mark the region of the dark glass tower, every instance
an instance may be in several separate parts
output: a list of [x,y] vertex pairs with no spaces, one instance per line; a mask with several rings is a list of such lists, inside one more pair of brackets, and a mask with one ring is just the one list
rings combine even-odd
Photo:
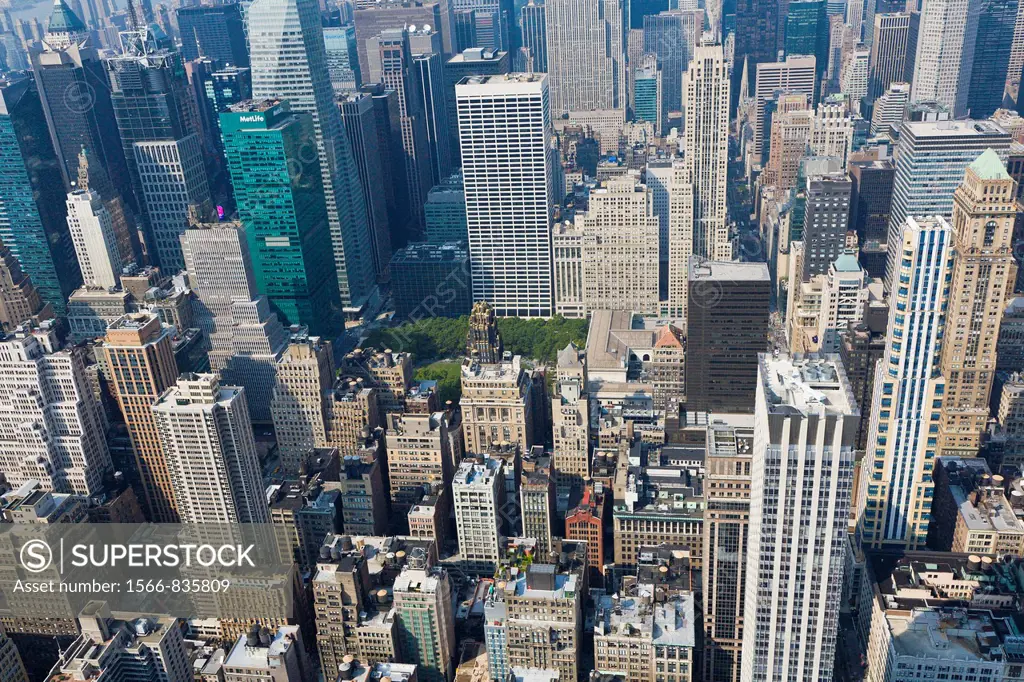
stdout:
[[723,4],[723,39],[727,32],[725,23],[732,23],[734,16],[735,34],[734,65],[731,87],[730,111],[734,111],[738,101],[744,65],[746,63],[748,83],[754,83],[756,79],[756,64],[764,62],[775,62],[777,58],[779,4],[778,0],[735,0],[735,15],[729,13],[732,6],[731,2]]
[[970,117],[974,119],[988,118],[1001,106],[1018,8],[1018,0],[983,0],[978,17],[967,103]]
[[785,55],[813,55],[816,59],[816,70],[817,80],[815,90],[816,94],[819,88],[821,77],[827,67],[830,37],[829,32],[830,27],[825,0],[794,0],[789,3],[785,26]]
[[178,25],[182,41],[181,52],[186,61],[191,61],[203,56],[214,60],[221,66],[232,65],[242,67],[250,66],[241,8],[237,2],[223,5],[183,7],[177,9]]

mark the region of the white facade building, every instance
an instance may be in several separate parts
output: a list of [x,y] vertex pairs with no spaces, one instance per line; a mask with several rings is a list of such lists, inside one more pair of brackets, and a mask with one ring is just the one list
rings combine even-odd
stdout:
[[777,91],[783,91],[788,94],[805,94],[809,102],[813,99],[815,88],[815,77],[816,59],[813,55],[809,56],[788,56],[784,62],[758,63],[756,67],[754,114],[754,129],[752,153],[756,159],[760,159],[764,148],[764,141],[771,133],[765,126],[765,110],[768,102],[775,99]]
[[870,428],[859,495],[860,532],[866,545],[898,544],[910,549],[923,548],[927,536],[929,511],[933,491],[932,470],[937,452],[944,380],[939,373],[940,354],[953,261],[953,232],[948,222],[941,216],[924,218],[908,217],[897,246],[898,268],[893,275],[895,289],[890,291],[890,310],[885,352],[876,370]]
[[40,481],[43,489],[89,496],[101,490],[104,475],[112,469],[100,405],[87,375],[83,356],[73,349],[57,350],[56,334],[50,327],[30,333],[21,332],[0,341],[0,470],[5,474],[7,483],[16,487],[34,479]]
[[547,79],[543,73],[467,77],[455,86],[463,168],[470,258],[474,300],[488,300],[499,316],[546,317],[551,315],[553,306],[551,235],[552,166],[554,159],[551,147]]
[[684,76],[683,88],[685,141],[687,178],[693,187],[693,254],[720,261],[732,260],[727,217],[727,183],[730,77],[722,46],[699,46]]
[[184,375],[162,395],[152,408],[180,518],[183,523],[269,523],[270,519],[244,389],[232,386],[221,386],[216,374]]
[[110,214],[97,192],[90,190],[75,190],[67,195],[67,222],[85,286],[95,286],[109,288],[118,286],[123,266],[118,248],[117,239]]
[[546,14],[547,55],[552,118],[559,118],[566,113],[601,110],[626,109],[628,98],[626,79],[626,65],[624,0],[546,0]]
[[504,460],[489,457],[479,461],[468,459],[462,462],[453,479],[452,486],[460,561],[469,569],[493,573],[498,566],[503,552],[502,513],[505,500],[505,481]]
[[974,43],[977,31],[978,16],[985,10],[981,0],[924,0],[921,5],[912,83],[912,102],[934,101],[944,106],[957,117],[967,114],[967,97],[974,56]]
[[749,536],[747,555],[741,680],[752,682],[799,680],[832,681],[854,469],[854,450],[860,414],[843,367],[837,356],[798,359],[760,356],[756,397]]

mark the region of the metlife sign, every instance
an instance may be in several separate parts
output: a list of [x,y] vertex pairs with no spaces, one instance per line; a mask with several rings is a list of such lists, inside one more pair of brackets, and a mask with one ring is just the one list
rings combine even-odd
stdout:
[[5,556],[7,569],[0,572],[0,617],[34,617],[73,618],[91,601],[104,600],[112,611],[143,613],[168,613],[179,617],[254,618],[289,618],[300,581],[293,561],[295,541],[273,524],[188,526],[175,524],[82,524],[4,524],[0,529],[0,556]]

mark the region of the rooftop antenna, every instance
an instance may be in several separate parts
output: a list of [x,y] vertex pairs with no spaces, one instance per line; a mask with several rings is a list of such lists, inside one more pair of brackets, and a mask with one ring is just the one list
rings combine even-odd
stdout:
[[134,30],[140,26],[133,2],[131,0],[127,0],[127,6],[129,17],[129,30]]

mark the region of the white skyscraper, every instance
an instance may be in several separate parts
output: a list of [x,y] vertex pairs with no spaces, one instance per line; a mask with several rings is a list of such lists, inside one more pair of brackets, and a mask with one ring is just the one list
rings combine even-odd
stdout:
[[747,554],[741,679],[747,682],[785,682],[789,680],[832,681],[854,470],[854,450],[860,414],[840,359],[836,356],[796,358],[760,356],[756,394],[749,535]]
[[892,82],[885,93],[876,99],[873,107],[870,132],[871,135],[886,132],[892,127],[899,128],[905,118],[910,94],[910,84],[902,82]]
[[51,326],[31,332],[20,332],[0,342],[0,470],[5,474],[8,485],[18,486],[32,479],[40,480],[44,489],[90,496],[101,489],[103,476],[113,467],[105,438],[101,408],[87,376],[83,356],[76,350],[56,350],[57,338]]
[[253,100],[278,99],[288,100],[293,111],[310,113],[313,118],[342,305],[347,308],[360,308],[375,287],[371,239],[366,214],[366,204],[348,140],[343,127],[340,110],[335,101],[329,74],[320,18],[320,8],[316,0],[254,0],[246,11],[247,33],[250,46]]
[[551,232],[552,164],[547,78],[544,74],[511,74],[467,77],[455,86],[463,168],[472,283],[474,299],[489,301],[499,316],[550,317],[553,307]]
[[729,69],[721,45],[698,47],[684,77],[684,94],[685,162],[688,178],[693,187],[693,254],[724,261],[731,260],[732,256],[727,219],[727,180],[730,85]]
[[863,543],[874,547],[894,543],[909,549],[923,548],[927,535],[930,504],[934,487],[931,473],[938,447],[944,379],[940,375],[940,356],[953,263],[953,230],[944,218],[935,216],[926,218],[907,217],[896,247],[900,256],[897,269],[898,285],[890,294],[890,311],[885,351],[876,371],[869,436],[863,468],[858,510]]
[[97,192],[90,190],[75,190],[67,195],[67,222],[85,286],[91,285],[109,288],[118,286],[123,265],[121,261],[116,236],[110,214]]
[[547,0],[545,4],[549,84],[551,95],[551,114],[555,119],[566,113],[619,109],[624,110],[627,104],[625,50],[624,0]]
[[485,458],[481,460],[465,459],[455,474],[451,487],[453,496],[460,560],[469,570],[492,572],[497,568],[502,552],[502,511],[505,501],[505,476],[504,461],[497,458]]
[[183,523],[269,523],[269,516],[244,388],[220,385],[216,374],[181,375],[175,385],[168,389],[152,408],[179,514]]
[[843,64],[840,75],[841,91],[849,97],[851,107],[855,112],[859,112],[861,108],[861,103],[868,93],[870,51],[865,47],[857,45],[848,55]]
[[957,117],[967,114],[968,80],[972,71],[978,17],[982,11],[980,0],[923,0],[921,6],[912,84],[912,102],[936,101],[946,107]]

